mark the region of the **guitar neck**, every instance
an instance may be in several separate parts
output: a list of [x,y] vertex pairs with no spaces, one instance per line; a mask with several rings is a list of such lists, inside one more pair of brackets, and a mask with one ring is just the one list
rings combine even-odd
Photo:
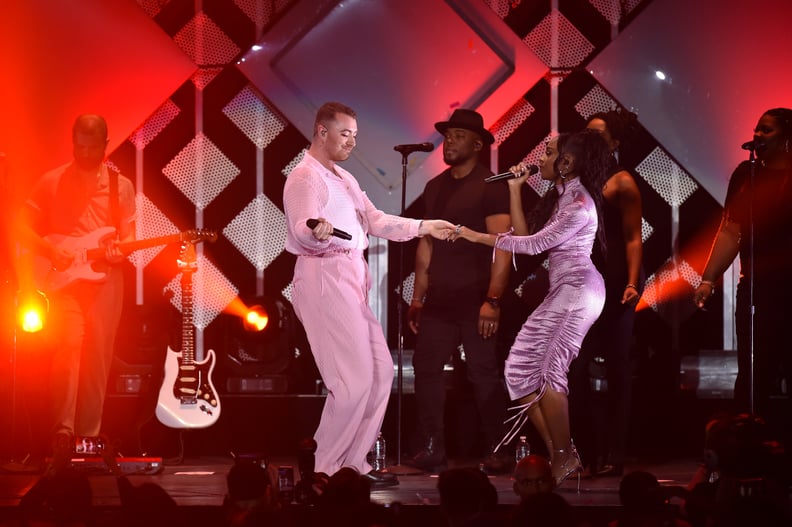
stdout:
[[[135,240],[116,244],[123,254],[128,254],[137,250],[163,245],[182,240],[182,233],[140,240]],[[90,248],[86,252],[87,259],[92,260],[102,258],[106,250],[104,247]]]
[[185,270],[182,274],[181,287],[182,299],[182,342],[180,363],[182,366],[187,365],[192,365],[195,361],[195,350],[194,346],[195,338],[195,330],[193,318],[193,303],[192,270]]

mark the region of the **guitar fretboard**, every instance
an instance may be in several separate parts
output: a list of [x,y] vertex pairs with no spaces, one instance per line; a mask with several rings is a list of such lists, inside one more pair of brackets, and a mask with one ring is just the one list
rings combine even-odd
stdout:
[[195,328],[193,322],[193,296],[192,275],[194,271],[191,269],[184,269],[182,273],[181,289],[182,319],[182,336],[180,365],[183,367],[193,365],[195,361],[195,349],[194,345],[195,337]]

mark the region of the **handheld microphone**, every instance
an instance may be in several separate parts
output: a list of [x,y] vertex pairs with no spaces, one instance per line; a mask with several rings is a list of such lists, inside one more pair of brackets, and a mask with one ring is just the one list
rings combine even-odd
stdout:
[[[339,229],[333,228],[332,236],[338,237],[345,240],[351,240],[352,236],[348,233],[344,231]],[[306,221],[306,225],[312,230],[318,225],[319,221],[316,219],[311,218]]]
[[752,151],[757,150],[761,150],[765,147],[765,143],[757,140],[752,140],[742,144],[741,147],[744,150],[750,150]]
[[408,144],[398,145],[394,146],[394,150],[401,153],[405,155],[418,151],[423,152],[430,152],[434,150],[434,145],[430,142],[425,142],[418,144]]
[[[521,176],[523,174],[516,175],[510,171],[488,177],[484,181],[488,183],[503,180],[516,178]],[[528,175],[533,175],[539,172],[539,167],[536,165],[529,165],[526,169]]]

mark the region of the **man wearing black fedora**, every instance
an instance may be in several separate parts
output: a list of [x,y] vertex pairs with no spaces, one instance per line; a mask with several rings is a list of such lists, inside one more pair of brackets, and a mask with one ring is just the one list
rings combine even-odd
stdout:
[[[408,313],[409,326],[417,336],[413,359],[418,428],[422,448],[407,460],[407,464],[426,471],[437,472],[446,468],[444,412],[445,400],[444,366],[462,344],[465,370],[471,384],[485,442],[490,450],[501,438],[507,401],[496,352],[496,335],[500,318],[500,299],[506,287],[510,268],[510,255],[498,249],[494,257],[490,248],[461,240],[454,243],[435,242],[427,237],[420,239],[416,254],[414,295]],[[425,217],[442,218],[452,223],[492,233],[507,232],[510,227],[508,186],[503,182],[485,183],[492,172],[480,162],[480,153],[494,142],[494,136],[484,127],[482,115],[470,109],[456,109],[448,121],[438,122],[434,126],[443,136],[443,158],[448,168],[427,183],[424,191]],[[503,473],[511,469],[503,454],[489,454],[482,464],[486,472]]]

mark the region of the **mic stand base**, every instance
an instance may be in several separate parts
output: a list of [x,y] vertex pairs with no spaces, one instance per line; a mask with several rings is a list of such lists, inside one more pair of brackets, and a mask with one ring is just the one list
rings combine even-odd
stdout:
[[13,460],[0,464],[0,472],[19,474],[39,474],[43,472],[42,467],[31,464],[28,463],[30,455],[28,455],[21,461],[15,461]]

